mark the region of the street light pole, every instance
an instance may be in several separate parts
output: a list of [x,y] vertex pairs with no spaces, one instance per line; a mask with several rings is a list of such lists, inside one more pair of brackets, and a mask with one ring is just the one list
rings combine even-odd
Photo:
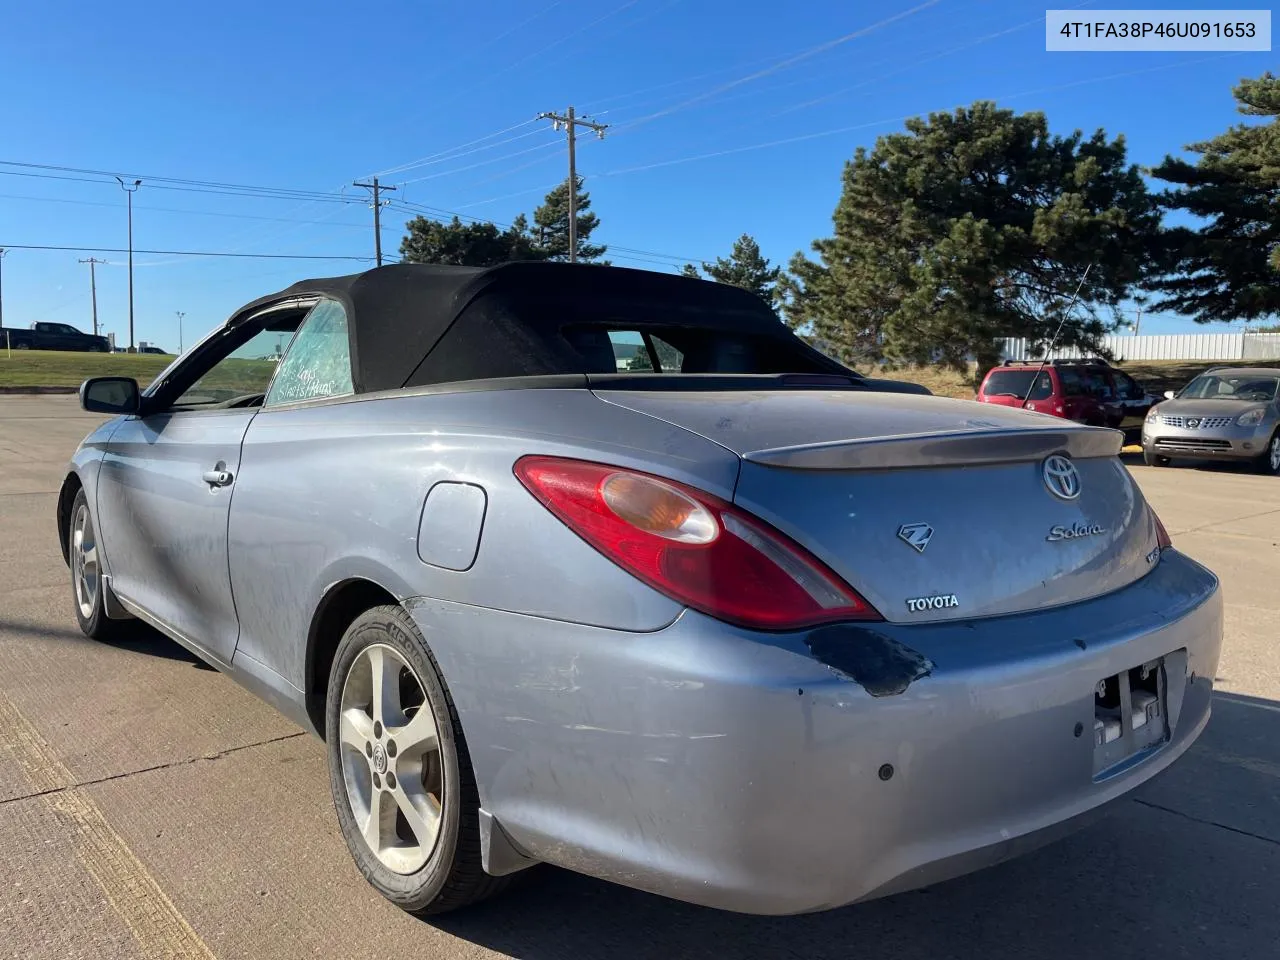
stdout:
[[131,184],[127,184],[121,177],[115,176],[128,198],[128,276],[129,302],[129,353],[135,353],[134,324],[133,271],[132,224],[132,195],[139,188],[142,181],[137,179]]
[[3,289],[2,285],[3,267],[3,259],[6,252],[5,248],[0,248],[0,328],[3,328]]
[[183,343],[182,322],[186,312],[180,311],[175,311],[178,321],[180,344],[179,356],[183,353]]

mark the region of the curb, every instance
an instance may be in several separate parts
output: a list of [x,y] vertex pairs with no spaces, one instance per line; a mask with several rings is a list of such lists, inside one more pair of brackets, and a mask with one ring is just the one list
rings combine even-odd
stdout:
[[60,386],[0,386],[0,395],[31,395],[74,394],[78,393],[78,387]]

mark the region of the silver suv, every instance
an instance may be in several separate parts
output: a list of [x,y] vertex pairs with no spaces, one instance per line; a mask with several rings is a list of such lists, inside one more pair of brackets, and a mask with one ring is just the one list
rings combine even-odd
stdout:
[[1248,461],[1258,472],[1272,475],[1280,473],[1280,369],[1231,367],[1211,369],[1198,376],[1179,392],[1165,392],[1166,401],[1150,408],[1141,431],[1144,460],[1150,466],[1167,466],[1172,459]]

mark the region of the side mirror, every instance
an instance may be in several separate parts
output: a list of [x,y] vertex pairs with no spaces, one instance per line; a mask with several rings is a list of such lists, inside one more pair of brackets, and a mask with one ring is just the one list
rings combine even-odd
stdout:
[[79,390],[80,404],[85,411],[112,414],[138,414],[141,404],[141,395],[136,379],[123,377],[96,377],[84,381]]
[[1168,390],[1163,393],[1164,398],[1169,400],[1174,399],[1176,395],[1174,391]]

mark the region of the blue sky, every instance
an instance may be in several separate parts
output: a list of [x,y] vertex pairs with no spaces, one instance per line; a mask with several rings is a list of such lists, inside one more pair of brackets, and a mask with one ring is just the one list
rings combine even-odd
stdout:
[[[767,255],[780,262],[829,231],[842,165],[856,147],[901,127],[902,118],[989,98],[1020,111],[1045,110],[1055,132],[1098,128],[1127,135],[1132,161],[1148,165],[1237,121],[1229,88],[1274,66],[1274,53],[1045,53],[1042,3],[921,0],[763,2],[758,0],[478,0],[465,4],[390,2],[366,6],[317,0],[230,1],[215,5],[162,3],[71,4],[53,16],[48,5],[6,3],[0,41],[0,160],[125,173],[145,178],[133,201],[135,249],[372,256],[371,212],[350,181],[384,170],[397,200],[504,222],[533,208],[566,171],[563,138],[533,116],[572,105],[612,125],[605,141],[582,140],[578,160],[615,263],[662,269],[723,254],[742,231],[755,235]],[[303,277],[351,272],[361,262],[178,257],[137,253],[134,260],[136,336],[176,350],[178,310],[183,311],[186,346],[243,303]],[[0,165],[0,245],[126,246],[125,197],[117,184],[65,179],[79,174]],[[5,325],[48,319],[90,327],[88,253],[11,249],[2,264]],[[111,262],[97,269],[102,327],[127,341],[126,255],[97,253]],[[235,196],[158,183],[151,176],[346,194],[352,202]],[[408,213],[396,205],[385,210],[384,251],[395,254]],[[1143,333],[1194,329],[1179,318],[1148,317]]]

